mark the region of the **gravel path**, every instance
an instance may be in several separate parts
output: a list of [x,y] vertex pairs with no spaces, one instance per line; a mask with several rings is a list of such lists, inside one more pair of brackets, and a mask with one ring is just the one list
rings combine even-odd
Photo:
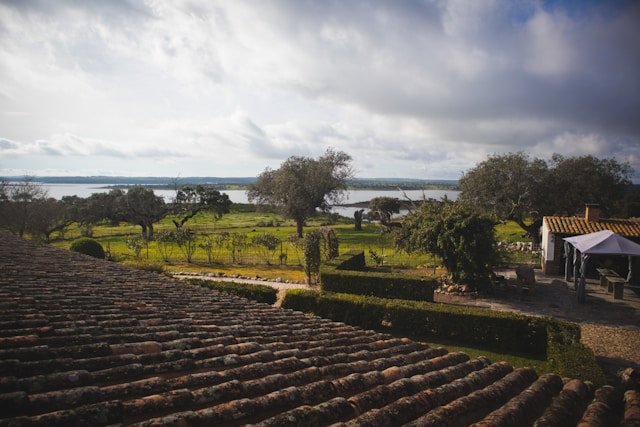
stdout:
[[[612,371],[621,367],[640,365],[640,297],[625,289],[624,300],[615,300],[612,295],[598,285],[596,281],[589,281],[587,285],[588,296],[585,304],[578,303],[572,285],[565,282],[560,277],[545,276],[536,270],[537,285],[533,294],[523,294],[514,289],[505,294],[495,295],[491,298],[466,299],[450,298],[452,303],[477,306],[498,310],[513,311],[529,315],[538,315],[558,318],[574,322],[580,325],[583,344],[591,348],[600,361],[611,367]],[[514,274],[513,270],[506,270],[499,273],[509,278],[513,278]]]
[[640,328],[628,327],[616,327],[590,323],[581,323],[581,342],[592,349],[597,357],[603,358],[612,363],[618,363],[626,361],[633,362],[640,366]]

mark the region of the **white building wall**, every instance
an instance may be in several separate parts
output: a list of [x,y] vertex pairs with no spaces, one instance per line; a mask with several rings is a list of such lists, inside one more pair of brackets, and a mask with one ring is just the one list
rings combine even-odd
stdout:
[[541,246],[542,252],[543,262],[548,261],[553,261],[555,258],[555,235],[550,233],[545,220],[543,218],[542,233],[542,239]]

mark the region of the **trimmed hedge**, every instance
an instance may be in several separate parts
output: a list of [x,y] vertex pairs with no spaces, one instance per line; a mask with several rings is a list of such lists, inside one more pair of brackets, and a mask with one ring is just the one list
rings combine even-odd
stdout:
[[405,300],[399,300],[343,294],[325,293],[303,290],[290,290],[285,296],[282,307],[316,314],[333,320],[372,329],[391,328],[395,331],[434,340],[450,340],[471,345],[482,345],[501,351],[525,353],[547,357],[556,372],[563,375],[592,381],[597,384],[604,384],[603,373],[596,363],[592,352],[580,343],[580,330],[578,325],[549,318],[535,317],[478,308]]
[[494,311],[485,309],[408,300],[388,299],[355,295],[296,290],[287,292],[282,307],[305,311],[311,311],[320,316],[343,322],[374,329],[381,327],[383,322],[398,332],[439,340],[448,340],[488,346],[492,348],[546,356],[546,320],[542,318],[529,317],[507,312]]
[[261,303],[265,303],[271,305],[275,303],[277,299],[277,289],[268,286],[243,283],[215,281],[199,279],[186,279],[185,282],[191,285],[195,285],[228,293],[238,296]]
[[105,258],[105,253],[103,248],[101,244],[97,241],[93,239],[86,237],[81,238],[77,239],[72,242],[69,249],[72,251],[91,256],[96,258],[103,259]]
[[575,378],[592,381],[598,387],[606,384],[606,379],[602,370],[595,360],[595,356],[592,350],[580,343],[580,329],[578,325],[571,323],[558,321],[548,325],[547,331],[548,337],[547,354],[547,358],[556,373],[564,377]]
[[396,273],[389,273],[365,271],[365,263],[364,252],[359,251],[346,254],[329,263],[323,265],[320,270],[321,290],[328,292],[344,293],[384,298],[427,301],[434,301],[434,291],[438,286],[438,282],[434,279],[423,279],[403,276]]

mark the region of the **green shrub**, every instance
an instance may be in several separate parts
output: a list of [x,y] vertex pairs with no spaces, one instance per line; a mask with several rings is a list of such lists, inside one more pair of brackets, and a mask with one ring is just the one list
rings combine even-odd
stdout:
[[[418,301],[391,299],[324,292],[315,296],[315,307],[310,307],[312,303],[310,297],[302,298],[300,294],[293,294],[291,300],[288,292],[283,303],[283,307],[315,312],[315,314],[335,320],[369,328],[380,328],[383,321],[394,330],[426,339],[449,340],[487,346],[499,350],[506,350],[545,356],[547,343],[546,326],[547,319],[524,316],[513,313],[496,311],[478,308],[440,304]],[[300,306],[294,305],[300,300],[305,302]]]
[[389,327],[395,331],[427,340],[443,341],[453,341],[465,344],[486,346],[501,351],[532,354],[538,356],[546,356],[555,372],[562,376],[592,381],[596,385],[603,385],[606,380],[591,351],[580,343],[580,330],[578,325],[549,318],[534,317],[484,309],[416,301],[398,300],[303,290],[290,290],[285,296],[282,307],[316,314],[333,320],[373,329]]
[[320,232],[316,230],[305,233],[303,241],[304,257],[304,269],[307,279],[307,284],[316,284],[320,266],[321,258],[321,254],[320,245],[322,237]]
[[388,320],[394,329],[409,334],[416,334],[427,339],[444,340],[450,340],[478,345],[486,346],[496,349],[546,356],[546,319],[520,315],[513,313],[470,307],[401,300],[396,300],[388,302],[386,306]]
[[122,263],[122,265],[132,268],[149,272],[152,272],[160,274],[164,272],[164,267],[162,263],[154,262],[145,260],[137,259],[127,260]]
[[311,312],[315,314],[318,306],[317,299],[320,294],[319,292],[300,289],[292,289],[287,291],[283,300],[282,307],[307,313]]
[[243,283],[214,281],[199,279],[186,279],[185,282],[191,285],[195,285],[228,293],[262,303],[270,304],[271,305],[275,303],[277,298],[277,289],[268,286]]
[[490,285],[491,271],[500,261],[494,229],[495,221],[491,216],[479,215],[461,203],[445,200],[440,202],[423,203],[419,209],[411,212],[405,216],[401,228],[396,234],[396,246],[409,252],[418,253],[430,252],[440,258],[455,283],[460,284],[467,284],[478,291]]
[[606,379],[602,370],[596,361],[592,350],[580,343],[580,330],[578,325],[565,322],[557,321],[548,325],[548,342],[547,347],[548,359],[555,372],[563,377],[576,378],[585,381],[591,381],[598,387],[606,384]]
[[105,253],[103,248],[101,244],[95,240],[87,237],[83,237],[73,241],[70,246],[70,250],[76,252],[91,256],[96,258],[103,259],[105,258]]
[[337,258],[335,262],[324,264],[320,270],[321,290],[329,292],[344,293],[385,298],[429,301],[433,301],[434,290],[438,287],[437,279],[427,279],[408,277],[403,276],[397,273],[392,273],[365,271],[365,261],[364,252],[353,252]]

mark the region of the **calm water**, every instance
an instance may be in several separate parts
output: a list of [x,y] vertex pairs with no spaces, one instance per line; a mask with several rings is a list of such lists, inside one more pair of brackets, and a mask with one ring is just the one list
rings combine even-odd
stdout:
[[[396,197],[402,199],[420,200],[424,197],[438,200],[446,196],[450,199],[456,200],[459,193],[458,191],[437,190],[408,190],[403,192],[396,190],[351,190],[346,193],[344,203],[350,203],[365,202],[377,197]],[[50,197],[60,199],[64,196],[70,196],[74,195],[85,198],[94,193],[108,192],[110,190],[103,184],[40,184],[47,190]],[[226,190],[222,192],[227,194],[232,202],[239,203],[248,203],[246,191],[242,190]],[[348,217],[353,217],[354,212],[360,208],[350,207],[334,207],[332,211]],[[175,194],[174,190],[155,189],[154,193],[164,198],[168,201],[172,199]]]

